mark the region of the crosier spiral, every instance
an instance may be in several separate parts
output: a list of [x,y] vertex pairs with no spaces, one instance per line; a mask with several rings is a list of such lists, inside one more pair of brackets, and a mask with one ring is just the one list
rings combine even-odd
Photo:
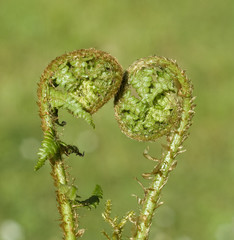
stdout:
[[72,184],[69,183],[62,155],[68,155],[72,153],[82,156],[83,155],[76,146],[69,145],[60,140],[57,130],[57,126],[64,126],[66,122],[60,122],[58,118],[58,113],[59,109],[65,109],[76,117],[85,119],[89,125],[94,126],[92,115],[110,99],[118,90],[122,80],[123,72],[122,68],[115,58],[105,52],[93,49],[82,49],[62,55],[51,62],[45,70],[41,77],[38,89],[38,102],[44,137],[39,153],[39,160],[34,169],[37,170],[43,166],[46,160],[50,161],[52,169],[52,174],[57,191],[57,198],[59,211],[61,215],[61,221],[65,240],[73,240],[82,235],[82,230],[78,230],[77,215],[75,211],[75,207],[96,205],[102,196],[102,192],[99,186],[97,185],[93,194],[90,198],[84,201],[76,200],[77,195],[76,192],[77,188]]
[[152,157],[148,154],[148,150],[144,152],[144,157],[158,162],[153,171],[142,175],[146,179],[152,180],[148,187],[144,187],[144,199],[140,200],[141,208],[140,214],[137,219],[135,235],[132,239],[140,240],[144,240],[148,239],[151,224],[155,209],[160,206],[160,194],[163,187],[166,183],[170,172],[176,165],[175,156],[181,152],[182,144],[188,135],[187,131],[191,124],[194,113],[194,99],[192,95],[193,87],[190,80],[186,76],[185,71],[181,70],[175,61],[163,57],[152,56],[136,60],[125,72],[123,82],[115,98],[115,115],[121,129],[124,134],[133,139],[140,141],[154,141],[158,138],[165,135],[167,138],[167,144],[160,160]]
[[44,134],[44,139],[39,154],[39,161],[35,168],[37,170],[42,166],[47,159],[51,159],[62,150],[66,153],[73,150],[76,152],[74,146],[67,146],[58,139],[55,133],[55,124],[59,124],[58,117],[58,110],[61,108],[65,109],[74,115],[75,117],[82,118],[87,121],[90,125],[94,127],[94,124],[91,115],[97,111],[102,106],[116,93],[122,80],[122,68],[117,61],[117,60],[107,53],[93,49],[81,49],[61,56],[52,61],[45,70],[41,77],[38,90],[38,103],[40,111],[40,116],[42,120],[42,127]]
[[188,80],[185,76],[184,72],[179,69],[176,63],[171,60],[162,57],[152,56],[146,58],[140,59],[134,63],[127,69],[122,86],[115,99],[115,108],[116,118],[122,131],[129,137],[141,141],[154,141],[158,138],[169,133],[172,129],[176,129],[178,126],[182,111],[183,96],[186,94],[190,94],[191,88],[185,89],[181,86],[186,82],[189,84]]

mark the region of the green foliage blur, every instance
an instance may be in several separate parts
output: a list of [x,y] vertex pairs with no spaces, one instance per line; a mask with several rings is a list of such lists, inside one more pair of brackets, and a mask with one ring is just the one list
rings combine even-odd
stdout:
[[[176,1],[138,0],[71,0],[67,1],[55,0],[45,1],[13,0],[0,3],[0,179],[0,240],[53,240],[62,239],[53,183],[50,173],[49,162],[37,172],[32,171],[37,159],[36,154],[42,139],[38,111],[36,90],[41,73],[51,60],[64,53],[77,49],[94,47],[108,52],[117,58],[125,69],[138,58],[156,54],[178,60],[179,64],[187,73],[194,83],[197,107],[193,125],[190,130],[190,136],[185,143],[187,152],[179,156],[177,168],[171,173],[169,180],[163,191],[162,200],[165,204],[156,211],[150,237],[151,240],[234,240],[234,192],[233,188],[234,178],[234,79],[233,68],[234,56],[234,0],[205,0],[180,0]],[[137,201],[132,194],[142,197],[143,192],[134,177],[141,179],[141,173],[151,171],[153,164],[142,156],[143,150],[149,145],[151,154],[159,157],[161,153],[161,141],[154,143],[139,143],[124,136],[120,131],[114,118],[113,102],[112,100],[94,115],[96,129],[91,129],[84,121],[75,119],[64,111],[60,115],[60,120],[66,120],[68,124],[61,131],[61,136],[66,142],[77,145],[81,151],[85,151],[85,158],[72,156],[66,162],[78,188],[78,193],[82,199],[88,198],[97,183],[103,187],[104,197],[97,209],[83,209],[78,213],[81,218],[80,227],[86,229],[83,240],[106,239],[100,231],[110,229],[101,217],[106,199],[113,199],[113,215],[121,216],[131,209],[138,211]],[[129,237],[130,225],[124,233],[125,238]]]

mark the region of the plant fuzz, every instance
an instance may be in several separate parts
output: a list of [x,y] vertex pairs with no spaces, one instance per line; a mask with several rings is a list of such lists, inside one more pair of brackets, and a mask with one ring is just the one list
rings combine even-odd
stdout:
[[78,118],[82,118],[93,127],[95,127],[91,116],[101,107],[117,92],[122,80],[123,71],[117,60],[107,53],[93,49],[82,49],[61,56],[52,61],[45,70],[41,77],[38,90],[38,102],[44,137],[39,153],[39,160],[35,167],[35,171],[39,169],[44,165],[46,160],[49,160],[52,168],[52,174],[57,194],[58,207],[61,217],[61,224],[64,234],[64,239],[69,240],[74,240],[83,233],[83,230],[78,230],[78,222],[75,208],[85,206],[85,207],[96,206],[102,196],[102,189],[97,185],[92,196],[88,199],[83,201],[78,200],[77,189],[68,179],[63,157],[74,153],[82,157],[83,155],[76,146],[70,145],[61,141],[57,133],[57,127],[65,125],[65,122],[60,123],[58,117],[58,111],[62,108],[66,110]]
[[61,216],[61,226],[63,230],[65,240],[75,240],[83,235],[85,229],[79,229],[77,208],[84,207],[96,207],[104,195],[101,188],[98,184],[88,199],[80,200],[77,187],[69,179],[67,169],[64,165],[64,157],[73,153],[81,157],[85,155],[75,146],[67,144],[60,139],[56,129],[67,124],[57,118],[60,109],[65,109],[75,117],[84,119],[90,126],[95,127],[92,115],[111,98],[115,95],[115,116],[121,130],[127,137],[140,141],[154,141],[165,135],[167,143],[163,147],[163,152],[160,158],[151,157],[148,147],[143,153],[144,157],[157,163],[149,173],[143,173],[142,177],[150,181],[147,188],[138,180],[145,193],[143,199],[137,198],[140,209],[139,216],[132,211],[127,212],[123,218],[111,217],[111,200],[106,201],[106,208],[102,218],[113,228],[111,237],[106,232],[102,232],[107,239],[122,240],[124,227],[129,220],[134,226],[134,232],[130,238],[132,240],[147,240],[155,211],[162,203],[160,199],[162,189],[167,182],[170,172],[175,168],[177,163],[175,159],[178,154],[183,152],[182,144],[188,136],[188,130],[192,123],[192,118],[194,114],[194,107],[193,86],[183,70],[181,70],[175,61],[162,57],[152,56],[140,59],[135,62],[123,73],[122,67],[115,58],[104,52],[93,49],[82,49],[58,57],[48,65],[41,77],[38,90],[38,102],[44,137],[38,154],[39,158],[34,170],[40,169],[48,159],[50,163],[57,195],[58,208]]

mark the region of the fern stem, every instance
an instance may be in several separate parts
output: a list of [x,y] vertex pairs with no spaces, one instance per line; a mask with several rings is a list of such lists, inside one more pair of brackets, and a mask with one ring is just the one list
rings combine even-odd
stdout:
[[163,161],[163,166],[167,166],[166,167],[163,172],[160,168],[160,174],[157,174],[153,180],[151,184],[147,190],[147,195],[146,193],[144,204],[141,211],[140,215],[138,219],[139,223],[137,227],[137,233],[135,239],[139,240],[143,240],[148,239],[148,237],[152,220],[154,214],[154,210],[161,204],[159,202],[160,198],[160,194],[163,186],[164,186],[167,181],[167,177],[169,172],[169,169],[173,161],[170,157],[170,153],[168,153]]
[[175,151],[178,147],[181,141],[181,137],[177,133],[174,137],[173,141],[171,142],[171,146],[170,150],[167,151],[160,163],[161,167],[160,168],[147,189],[146,188],[146,192],[143,204],[138,220],[137,233],[135,239],[140,240],[144,240],[148,239],[148,237],[153,216],[156,209],[158,207],[161,205],[160,200],[161,191],[168,179],[169,174],[173,168],[172,167],[174,162],[174,158],[173,158],[171,153]]
[[44,71],[41,77],[38,89],[38,103],[40,111],[41,123],[42,129],[44,133],[44,138],[38,154],[39,158],[34,170],[39,170],[48,159],[51,164],[53,177],[57,195],[58,207],[61,217],[61,226],[63,230],[65,240],[74,240],[82,236],[84,229],[78,229],[78,221],[75,207],[90,206],[96,206],[102,197],[102,192],[101,187],[97,185],[91,197],[83,201],[78,201],[77,188],[69,180],[62,155],[68,156],[73,153],[82,157],[83,155],[76,146],[70,145],[61,141],[57,132],[57,127],[66,125],[64,121],[60,122],[58,118],[58,113],[60,109],[64,109],[78,118],[83,118],[90,126],[95,127],[91,116],[110,99],[117,92],[122,80],[123,71],[121,65],[110,54],[93,49],[82,49],[62,55],[53,60]]
[[76,235],[75,230],[76,229],[74,216],[73,215],[73,210],[71,204],[71,203],[64,193],[60,190],[59,185],[60,184],[67,184],[66,174],[65,171],[64,164],[62,160],[58,161],[56,161],[51,165],[52,167],[52,175],[54,179],[54,182],[57,188],[57,200],[59,204],[59,211],[61,215],[62,221],[62,227],[64,231],[64,239],[69,240],[74,240],[76,239]]
[[189,110],[194,108],[193,102],[190,94],[186,97],[184,97],[183,108],[183,112],[182,110],[180,125],[176,132],[171,135],[171,140],[169,144],[168,149],[163,155],[163,157],[160,163],[160,167],[157,172],[155,176],[149,186],[146,190],[145,196],[140,214],[138,218],[138,223],[137,228],[136,235],[134,239],[139,240],[147,240],[149,236],[149,233],[152,222],[152,220],[155,210],[161,205],[160,200],[161,191],[167,182],[169,173],[174,169],[174,160],[176,156],[179,152],[182,144],[186,137],[185,133],[190,125],[193,112]]
[[[191,124],[191,120],[194,113],[194,107],[192,93],[193,88],[191,83],[184,71],[180,69],[175,61],[163,57],[151,56],[136,61],[127,69],[123,83],[118,93],[115,98],[115,112],[116,118],[123,133],[133,139],[140,141],[156,141],[156,139],[163,136],[167,136],[167,145],[159,162],[151,172],[141,175],[146,179],[151,179],[151,182],[147,188],[143,187],[145,192],[144,199],[140,202],[142,206],[139,217],[137,218],[136,231],[133,239],[140,240],[147,240],[149,236],[150,227],[152,223],[152,219],[156,208],[160,206],[160,193],[167,181],[169,173],[173,170],[176,165],[175,157],[181,152],[182,144],[188,135],[187,131]],[[145,157],[152,160],[156,160],[146,153]]]

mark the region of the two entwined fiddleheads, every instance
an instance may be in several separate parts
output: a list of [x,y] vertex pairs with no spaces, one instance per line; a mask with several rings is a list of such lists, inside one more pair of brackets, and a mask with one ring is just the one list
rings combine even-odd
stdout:
[[[57,58],[47,67],[41,78],[38,91],[40,112],[44,137],[39,154],[39,161],[34,169],[38,170],[48,158],[52,166],[52,172],[57,190],[57,194],[64,232],[65,239],[74,239],[82,233],[76,231],[74,206],[90,205],[98,203],[102,196],[102,192],[99,186],[96,187],[95,194],[85,201],[77,201],[76,196],[76,187],[68,182],[62,157],[63,154],[68,155],[72,153],[83,156],[76,146],[68,145],[59,139],[56,129],[56,125],[64,126],[65,122],[60,123],[58,119],[58,109],[64,108],[77,117],[85,119],[90,125],[94,127],[91,115],[95,112],[118,91],[115,100],[115,107],[116,117],[122,131],[129,137],[141,141],[154,141],[163,135],[167,136],[167,145],[161,159],[157,160],[149,155],[147,150],[143,153],[145,157],[158,162],[151,173],[142,174],[144,178],[151,179],[150,185],[144,189],[145,195],[143,200],[139,201],[142,206],[140,214],[135,220],[136,230],[133,239],[148,239],[149,231],[155,209],[160,205],[159,198],[162,187],[166,184],[169,172],[176,166],[175,156],[181,152],[181,146],[187,135],[187,131],[190,125],[194,107],[192,93],[192,86],[185,74],[174,61],[164,58],[154,56],[138,60],[128,68],[123,78],[122,68],[115,59],[106,53],[92,49],[75,51]],[[110,223],[114,230],[112,239],[121,239],[123,227],[128,219],[134,222],[133,217],[133,212],[129,212],[118,224],[117,218],[112,219],[110,215],[111,203],[108,201],[106,210],[103,215],[106,221]],[[122,77],[123,81],[120,88]]]

